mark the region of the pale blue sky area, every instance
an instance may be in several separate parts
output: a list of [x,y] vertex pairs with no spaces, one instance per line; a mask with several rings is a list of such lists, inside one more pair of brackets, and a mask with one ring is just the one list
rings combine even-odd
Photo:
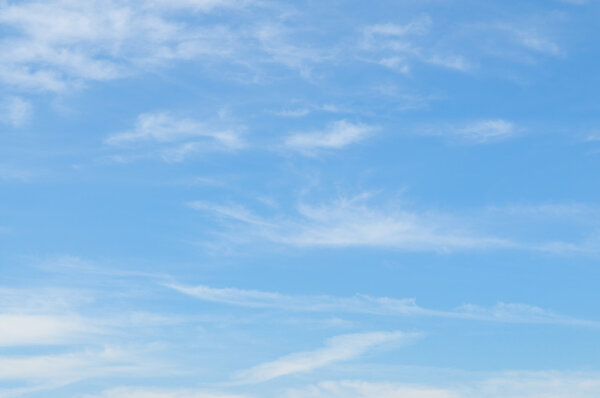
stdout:
[[600,44],[597,25],[600,3],[594,0],[503,1],[413,0],[342,1],[198,0],[0,0],[0,397],[161,398],[597,398],[600,394],[600,117]]

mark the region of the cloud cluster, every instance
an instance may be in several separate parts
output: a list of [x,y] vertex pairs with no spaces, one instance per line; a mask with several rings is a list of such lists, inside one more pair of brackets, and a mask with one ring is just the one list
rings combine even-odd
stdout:
[[12,30],[0,40],[0,83],[26,89],[58,92],[94,81],[106,81],[131,75],[148,67],[159,66],[174,60],[182,60],[205,56],[222,57],[230,53],[232,45],[230,32],[227,27],[216,25],[190,25],[173,15],[174,11],[208,12],[221,7],[244,7],[249,2],[235,2],[220,0],[190,1],[176,1],[148,0],[133,2],[123,0],[91,1],[62,0],[40,1],[0,2],[0,25]]

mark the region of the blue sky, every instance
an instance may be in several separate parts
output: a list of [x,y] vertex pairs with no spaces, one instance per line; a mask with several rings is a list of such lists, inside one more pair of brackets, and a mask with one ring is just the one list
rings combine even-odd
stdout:
[[68,0],[22,1],[0,0],[0,397],[167,398],[593,398],[600,396],[600,268],[600,146],[599,93],[600,43],[596,38],[600,4],[593,0],[508,1],[408,0],[347,1],[193,0]]

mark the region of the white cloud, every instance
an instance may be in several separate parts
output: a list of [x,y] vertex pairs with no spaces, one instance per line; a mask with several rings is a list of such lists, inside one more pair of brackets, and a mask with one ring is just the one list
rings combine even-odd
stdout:
[[243,398],[247,396],[229,394],[214,392],[199,391],[182,389],[154,389],[130,387],[121,387],[105,391],[98,395],[85,395],[84,398]]
[[[384,247],[412,251],[443,251],[465,249],[515,247],[512,242],[469,231],[464,221],[454,220],[448,215],[418,212],[383,206],[373,207],[367,205],[365,195],[354,198],[337,200],[333,204],[318,206],[303,204],[298,205],[296,216],[283,218],[263,218],[244,209],[244,216],[240,218],[240,207],[233,207],[228,211],[223,205],[209,206],[204,202],[201,207],[195,202],[189,203],[191,207],[218,215],[226,222],[227,218],[237,223],[234,227],[235,239],[242,237],[261,237],[273,242],[301,247]],[[238,224],[241,222],[247,224],[246,230]]]
[[148,0],[146,3],[146,7],[153,7],[169,9],[176,9],[191,10],[205,12],[212,11],[219,8],[239,8],[251,4],[252,0]]
[[505,372],[499,373],[471,387],[465,386],[464,391],[460,397],[471,398],[484,397],[497,398],[592,398],[600,396],[600,380],[599,375],[573,372]]
[[51,314],[49,315],[64,314],[69,314],[74,312],[73,310],[84,303],[90,303],[93,299],[89,294],[75,289],[53,288],[41,288],[37,289],[17,288],[8,288],[0,286],[0,313],[11,314],[28,315]]
[[497,58],[532,65],[536,64],[542,57],[558,57],[564,55],[564,51],[553,36],[560,17],[556,13],[543,17],[522,17],[507,21],[478,23],[464,26],[462,37],[463,42],[470,42],[473,47],[479,54],[474,55],[480,58],[489,57],[497,64]]
[[520,28],[512,25],[503,24],[498,25],[498,29],[502,30],[508,33],[512,39],[518,44],[529,50],[542,54],[555,56],[561,54],[561,50],[559,46],[546,35],[542,33],[539,29],[531,28]]
[[12,314],[0,314],[0,347],[5,346],[34,345],[54,344],[71,343],[83,334],[92,332],[94,329],[88,322],[76,316],[34,315]]
[[559,0],[560,2],[568,4],[580,5],[584,5],[589,3],[591,1],[587,0]]
[[149,371],[161,368],[162,364],[155,362],[149,363],[140,356],[138,352],[126,350],[111,346],[107,346],[100,350],[96,349],[63,354],[26,356],[0,356],[0,380],[22,380],[22,381],[66,384],[92,377],[143,375],[147,375]]
[[436,387],[412,384],[374,382],[358,380],[327,381],[300,389],[289,389],[285,395],[286,398],[482,398],[594,398],[600,395],[600,380],[597,375],[593,374],[561,372],[497,372],[482,380],[474,380],[463,382],[454,382],[451,387]]
[[600,327],[600,321],[595,321],[568,317],[534,306],[517,303],[506,303],[500,302],[491,307],[483,307],[470,304],[463,305],[453,310],[437,310],[420,307],[413,298],[400,299],[385,297],[375,297],[359,294],[352,297],[339,297],[323,295],[303,296],[284,295],[279,293],[231,288],[213,288],[206,286],[185,286],[174,284],[166,284],[171,288],[182,293],[201,300],[251,308],[265,308],[289,311],[312,312],[356,313],[390,316],[419,316],[508,323],[529,323],[582,326],[587,327]]
[[307,115],[311,113],[311,110],[307,108],[298,108],[300,109],[289,110],[285,110],[274,113],[278,116],[295,118],[298,117],[302,117]]
[[296,353],[284,356],[274,361],[261,364],[237,373],[237,380],[241,383],[259,383],[283,376],[298,373],[308,372],[337,362],[350,360],[360,356],[370,349],[386,343],[399,342],[405,342],[417,336],[413,334],[408,334],[396,331],[397,332],[375,332],[350,334],[337,336],[328,340],[323,348],[313,351]]
[[426,15],[415,19],[404,25],[389,23],[371,25],[364,28],[360,44],[361,49],[370,53],[376,58],[374,62],[386,67],[406,74],[410,72],[410,66],[414,61],[465,72],[472,69],[472,65],[462,56],[443,50],[433,41],[428,37],[433,24],[431,18]]
[[287,398],[459,398],[459,395],[451,391],[420,386],[408,385],[403,385],[388,383],[377,383],[362,381],[329,381],[327,382],[322,382],[317,385],[308,387],[303,389],[289,390],[285,396]]
[[501,119],[490,119],[475,121],[460,125],[452,125],[420,129],[417,133],[425,135],[441,136],[458,142],[470,144],[485,144],[505,140],[519,133],[519,129],[511,122]]
[[188,202],[188,206],[195,210],[211,212],[227,219],[231,219],[245,223],[263,226],[272,226],[272,224],[253,214],[242,206],[234,205],[221,205],[200,201]]
[[160,65],[175,59],[188,59],[200,56],[222,57],[229,54],[232,46],[231,34],[227,28],[222,26],[195,26],[187,24],[168,14],[169,10],[209,11],[219,7],[242,7],[249,2],[183,0],[169,1],[155,0],[132,2],[121,0],[99,1],[52,0],[50,1],[6,2],[0,3],[0,24],[13,29],[14,33],[6,35],[0,42],[0,80],[6,84],[28,89],[58,91],[80,86],[88,81],[101,81],[124,77],[149,66]]
[[252,34],[258,42],[260,50],[268,56],[267,61],[278,63],[298,72],[302,76],[309,79],[311,78],[312,69],[314,65],[332,59],[331,50],[327,52],[320,50],[315,44],[296,45],[290,37],[290,30],[281,25],[273,23],[261,24]]
[[137,148],[150,153],[156,153],[166,161],[180,161],[192,154],[213,151],[232,151],[244,147],[244,142],[238,133],[228,128],[220,129],[208,126],[204,123],[190,118],[181,117],[165,112],[139,114],[133,130],[110,135],[106,139],[106,143],[110,145],[131,148]]
[[584,140],[587,142],[600,142],[600,133],[598,132],[594,132],[587,135]]
[[0,105],[0,122],[11,125],[14,127],[20,127],[26,124],[31,118],[33,111],[33,107],[31,103],[19,97],[8,97]]
[[402,300],[386,298],[379,298],[362,295],[357,295],[351,298],[327,296],[293,296],[270,292],[229,288],[219,289],[206,286],[196,286],[190,287],[170,284],[166,285],[180,292],[202,300],[246,307],[283,309],[289,311],[321,311],[346,312],[393,315],[428,314],[428,311],[420,307],[411,299]]
[[325,130],[320,131],[306,132],[293,134],[287,137],[284,144],[288,148],[305,153],[311,153],[318,150],[325,149],[339,149],[365,139],[374,131],[374,127],[362,124],[353,123],[343,120],[330,124]]
[[306,116],[314,112],[339,113],[351,113],[348,109],[332,104],[324,104],[322,105],[313,104],[294,109],[288,109],[277,112],[274,112],[275,115],[283,117],[298,118]]

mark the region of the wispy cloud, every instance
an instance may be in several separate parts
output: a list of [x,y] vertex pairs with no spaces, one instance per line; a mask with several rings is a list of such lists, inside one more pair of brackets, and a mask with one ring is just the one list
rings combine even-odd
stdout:
[[460,398],[454,391],[438,388],[423,386],[394,384],[390,383],[379,383],[364,381],[347,381],[332,381],[322,382],[317,385],[312,386],[302,389],[289,389],[285,395],[286,398],[398,398],[402,397],[411,398]]
[[[236,239],[246,236],[262,237],[273,242],[301,247],[384,247],[412,251],[443,251],[465,249],[514,247],[510,241],[469,231],[468,225],[447,215],[410,211],[392,206],[369,206],[367,200],[369,195],[337,200],[331,204],[318,206],[306,204],[299,204],[295,216],[265,218],[251,213],[250,211],[237,206],[227,210],[221,205],[211,206],[204,202],[190,202],[188,206],[210,213],[219,215],[225,221],[229,220],[239,223],[234,226]],[[240,226],[240,222],[247,225],[246,231]],[[243,211],[243,217],[238,215]]]
[[105,81],[130,75],[137,70],[179,59],[187,59],[204,56],[219,57],[227,56],[232,46],[229,30],[221,26],[194,26],[186,23],[169,12],[174,10],[208,12],[217,8],[234,8],[246,6],[249,2],[180,0],[170,2],[159,0],[142,1],[133,3],[121,0],[80,2],[69,0],[13,2],[0,2],[0,25],[12,28],[14,33],[6,35],[0,42],[0,49],[4,55],[0,61],[0,81],[6,84],[28,89],[58,91],[80,86],[89,81]]
[[0,380],[9,380],[29,382],[33,388],[50,389],[92,377],[123,376],[142,376],[159,369],[166,372],[167,368],[157,361],[148,362],[146,358],[137,351],[125,350],[115,347],[107,346],[100,350],[94,349],[63,354],[57,354],[26,356],[0,356]]
[[433,23],[429,16],[424,16],[413,20],[405,24],[385,23],[368,26],[363,29],[363,33],[360,43],[360,48],[376,57],[374,62],[391,69],[404,73],[410,73],[412,62],[419,62],[465,72],[472,68],[469,62],[462,56],[441,49],[428,37]]
[[20,97],[7,97],[0,104],[0,122],[16,127],[20,127],[26,124],[30,120],[33,113],[33,106],[31,103]]
[[350,113],[347,109],[332,104],[328,104],[318,105],[313,104],[311,105],[307,105],[303,107],[299,107],[294,109],[287,109],[280,111],[274,113],[275,115],[283,117],[294,118],[298,118],[306,116],[314,112],[341,113]]
[[498,372],[486,375],[481,381],[481,376],[475,375],[471,381],[455,382],[449,387],[443,387],[413,384],[391,383],[356,380],[328,381],[300,389],[288,389],[285,398],[394,398],[399,397],[422,398],[476,398],[480,397],[499,398],[536,398],[540,397],[555,398],[593,398],[600,394],[600,383],[596,374],[590,373],[562,372]]
[[173,114],[165,112],[139,114],[133,130],[110,135],[106,139],[106,143],[113,146],[138,149],[149,152],[155,152],[165,160],[170,161],[181,161],[192,154],[220,150],[230,151],[242,148],[244,143],[239,133],[231,129],[218,129],[196,120],[184,117],[179,117]]
[[200,391],[188,389],[155,389],[136,387],[121,387],[104,391],[100,394],[96,395],[85,395],[84,398],[241,398],[248,397],[245,395],[236,395],[217,392]]
[[241,383],[259,383],[283,376],[298,373],[308,372],[338,362],[351,360],[362,355],[370,349],[387,343],[398,342],[406,342],[418,336],[396,331],[394,332],[375,332],[340,335],[327,340],[325,346],[315,351],[301,352],[287,355],[273,361],[260,364],[246,370],[240,371],[236,376],[237,381]]
[[255,29],[253,35],[256,39],[259,45],[259,49],[267,55],[266,61],[270,63],[278,63],[296,71],[302,76],[311,79],[312,69],[316,65],[332,59],[332,54],[321,49],[317,46],[310,44],[299,45],[295,43],[290,37],[290,30],[282,25],[274,23],[267,23],[261,25]]
[[528,50],[541,54],[555,56],[561,54],[561,49],[558,44],[552,40],[545,34],[535,27],[523,28],[508,24],[499,24],[495,26],[499,30],[507,33],[512,41]]
[[444,137],[444,138],[461,143],[470,144],[483,144],[502,141],[517,135],[520,131],[512,122],[501,119],[491,119],[487,120],[479,120],[463,124],[442,126],[417,129],[418,134]]
[[358,142],[368,137],[375,129],[374,127],[362,124],[349,122],[344,120],[331,123],[325,130],[299,133],[293,134],[287,137],[284,144],[288,148],[298,151],[302,153],[309,154],[319,150],[330,149],[339,149]]
[[580,319],[557,314],[541,308],[529,305],[516,303],[498,303],[492,307],[483,307],[471,304],[462,305],[452,310],[438,310],[425,308],[418,305],[415,299],[410,298],[400,299],[385,297],[375,297],[359,294],[352,297],[339,297],[322,295],[308,296],[294,296],[271,292],[230,288],[213,288],[206,286],[185,286],[174,284],[167,284],[170,288],[200,300],[250,308],[261,308],[305,312],[322,312],[368,314],[386,316],[420,316],[506,323],[521,323],[566,325],[590,327],[600,327],[600,321]]

